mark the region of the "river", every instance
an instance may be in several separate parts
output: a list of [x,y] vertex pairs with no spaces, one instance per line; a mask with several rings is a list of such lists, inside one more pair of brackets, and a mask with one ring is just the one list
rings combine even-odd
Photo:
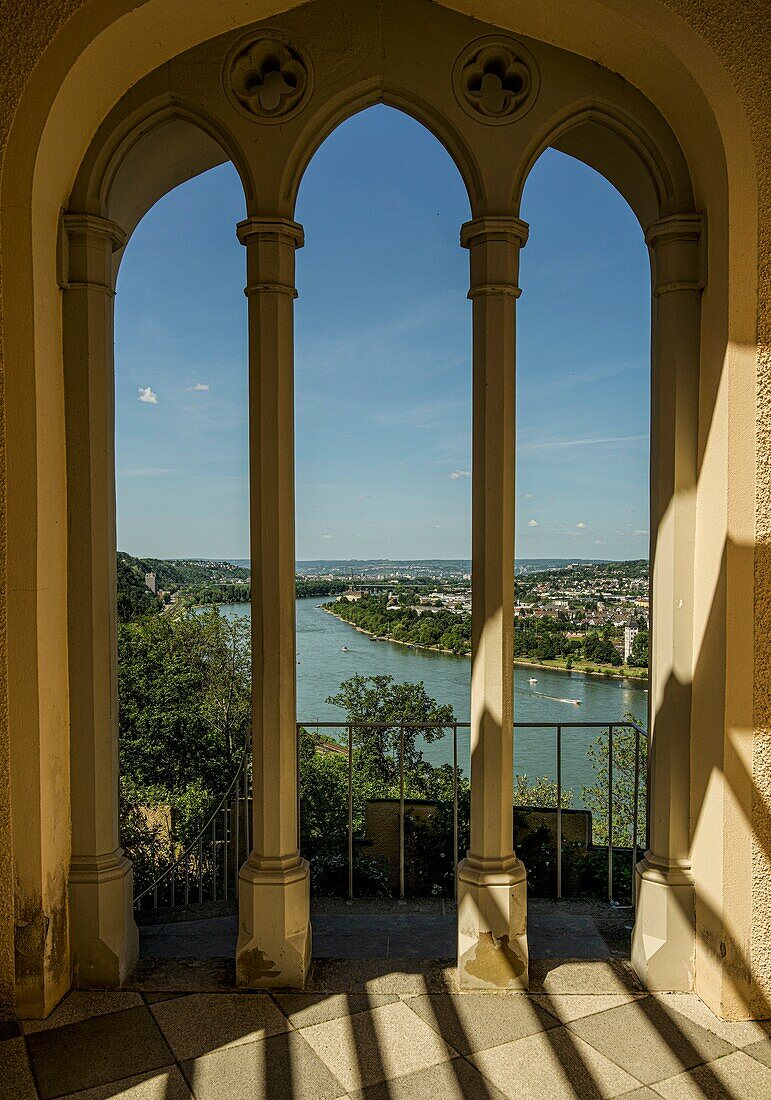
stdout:
[[[297,719],[309,725],[316,721],[344,721],[341,709],[326,702],[326,698],[335,693],[342,681],[353,675],[389,674],[397,681],[424,682],[427,692],[441,703],[451,704],[458,721],[468,721],[470,706],[470,660],[375,640],[319,609],[319,603],[332,602],[315,597],[296,600],[297,642]],[[586,750],[600,730],[570,729],[569,723],[619,721],[630,711],[644,726],[646,718],[647,696],[645,686],[635,681],[599,678],[582,674],[516,667],[515,672],[515,721],[563,723],[563,785],[574,790],[574,806],[581,806],[580,788],[594,783],[594,771]],[[516,731],[515,771],[529,777],[556,776],[556,731],[530,728]],[[435,765],[452,761],[452,745],[450,735],[423,748],[425,757]],[[458,731],[459,766],[467,775],[469,770],[469,730]],[[219,610],[229,617],[249,614],[249,604],[224,605]],[[580,700],[579,706],[568,700]]]

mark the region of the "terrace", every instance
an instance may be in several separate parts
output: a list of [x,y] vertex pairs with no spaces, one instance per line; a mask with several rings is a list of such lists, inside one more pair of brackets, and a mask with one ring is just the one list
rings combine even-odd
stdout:
[[[768,1018],[771,1014],[771,814],[769,651],[767,318],[767,176],[766,13],[760,1],[739,6],[593,0],[591,4],[322,0],[309,3],[50,0],[50,18],[7,4],[8,94],[2,101],[2,159],[4,466],[2,678],[7,714],[0,806],[0,1095],[156,1100],[294,1096],[630,1096],[766,1098],[771,1092]],[[296,251],[305,241],[295,204],[304,170],[325,137],[348,117],[378,102],[410,114],[443,142],[465,183],[470,213],[459,238],[468,253],[473,339],[471,758],[467,848],[458,800],[450,799],[449,891],[443,913],[409,910],[409,791],[397,792],[397,911],[384,914],[311,909],[311,866],[303,856],[295,706],[293,309]],[[579,158],[614,184],[634,212],[649,251],[651,276],[650,560],[652,565],[649,796],[644,848],[628,892],[636,905],[629,960],[599,916],[568,900],[528,898],[527,866],[515,852],[511,800],[516,351],[520,253],[529,236],[520,201],[533,165],[546,148]],[[238,908],[202,930],[158,918],[144,929],[140,958],[132,869],[118,838],[113,319],[116,274],[126,243],[141,217],[175,185],[229,160],[243,183],[248,334],[253,717],[252,766],[204,838],[158,889]],[[639,836],[617,855],[614,783],[609,783],[606,883],[616,899],[616,874],[636,861]],[[358,891],[349,810],[340,865]],[[566,885],[565,843],[554,843],[553,892]],[[347,957],[378,932],[377,957]],[[360,920],[341,955],[342,922]],[[568,957],[548,955],[569,936]],[[201,954],[200,938],[225,955]]]
[[671,1098],[707,1097],[764,1100],[771,1092],[771,1041],[768,1024],[720,1021],[694,993],[646,994],[627,962],[531,959],[530,992],[460,992],[454,960],[316,960],[305,991],[234,992],[232,953],[227,963],[201,965],[192,957],[168,967],[165,981],[142,970],[120,991],[72,992],[45,1021],[24,1021],[18,1036],[2,1042],[4,1095],[20,1100],[128,1098],[134,1100],[268,1100],[275,1097],[360,1098],[439,1097],[485,1100],[596,1097]]

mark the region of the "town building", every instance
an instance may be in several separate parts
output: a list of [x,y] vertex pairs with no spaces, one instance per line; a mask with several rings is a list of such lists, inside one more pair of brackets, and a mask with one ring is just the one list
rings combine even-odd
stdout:
[[624,626],[624,634],[623,651],[624,661],[627,662],[632,652],[633,644],[638,632],[638,628],[634,623],[630,622]]

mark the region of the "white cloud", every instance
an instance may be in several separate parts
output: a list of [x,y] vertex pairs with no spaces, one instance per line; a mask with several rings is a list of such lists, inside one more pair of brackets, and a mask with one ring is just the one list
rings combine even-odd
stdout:
[[647,530],[634,530],[633,534],[637,536],[647,536],[649,535],[649,531]]
[[618,436],[606,436],[569,439],[541,440],[534,442],[520,442],[519,447],[520,454],[550,451],[559,451],[564,449],[594,446],[603,446],[647,441],[650,437],[645,433]]
[[535,519],[531,519],[530,521],[529,519],[528,526],[531,527],[537,527],[538,523]]
[[447,475],[450,480],[457,480],[471,477],[471,470],[454,470]]
[[437,530],[442,529],[442,525],[440,524],[434,524],[433,527]]
[[333,535],[326,533],[322,535],[322,539],[325,540],[329,541],[333,539]]
[[576,525],[578,529],[584,529],[586,528],[586,524],[584,522],[580,522]]
[[138,387],[139,401],[144,403],[157,404],[158,402],[157,396],[149,386],[147,387]]
[[206,392],[210,390],[210,385],[196,382],[193,386],[189,388],[190,392]]

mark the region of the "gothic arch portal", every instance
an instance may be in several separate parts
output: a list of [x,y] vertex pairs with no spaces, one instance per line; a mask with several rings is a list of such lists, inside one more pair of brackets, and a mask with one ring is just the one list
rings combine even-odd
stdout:
[[[83,983],[119,984],[134,963],[129,874],[118,849],[114,799],[104,794],[117,783],[112,728],[114,668],[107,608],[114,560],[114,501],[110,494],[111,290],[123,242],[148,207],[179,182],[229,158],[244,184],[247,216],[238,231],[247,251],[250,327],[273,326],[278,335],[269,359],[252,343],[252,375],[290,377],[294,250],[303,240],[293,218],[297,187],[313,151],[340,121],[374,101],[412,113],[446,145],[466,182],[473,213],[461,239],[471,252],[475,327],[475,371],[494,370],[503,418],[475,413],[475,514],[509,490],[508,476],[483,447],[485,436],[503,438],[510,422],[509,389],[499,364],[512,361],[518,254],[528,234],[517,212],[524,180],[540,152],[551,144],[597,168],[628,198],[646,233],[653,260],[652,559],[654,566],[653,731],[662,748],[652,773],[652,850],[641,870],[641,929],[634,962],[650,988],[696,988],[718,1011],[747,1014],[753,982],[740,956],[749,917],[740,906],[727,942],[736,965],[727,969],[713,950],[721,909],[699,902],[700,875],[711,898],[732,876],[710,868],[707,837],[721,831],[704,768],[721,766],[741,805],[747,802],[746,780],[725,747],[728,727],[752,728],[752,693],[741,674],[714,677],[729,652],[752,653],[751,624],[728,622],[729,591],[748,583],[752,517],[742,500],[724,511],[720,487],[754,463],[751,438],[736,442],[721,379],[742,369],[755,308],[753,291],[729,276],[752,252],[755,202],[740,166],[751,162],[745,122],[722,71],[660,7],[639,19],[639,42],[624,28],[622,2],[604,4],[601,59],[590,44],[599,29],[600,11],[527,2],[516,12],[517,26],[492,3],[440,5],[414,0],[368,5],[322,0],[255,22],[253,2],[221,8],[152,0],[124,14],[119,5],[88,3],[55,40],[16,118],[3,179],[3,228],[10,258],[4,280],[17,305],[7,319],[9,512],[19,518],[9,533],[9,687],[18,913],[32,913],[30,945],[17,969],[17,1003],[24,1014],[47,1012],[75,978]],[[277,945],[282,984],[302,982],[310,951],[306,872],[291,850],[296,829],[292,751],[280,738],[257,751],[256,783],[268,807],[259,826],[262,859],[250,871],[254,895],[268,882],[284,899],[259,927],[257,903],[245,917],[238,969],[244,985],[264,984],[257,957],[268,941]],[[473,950],[500,884],[524,906],[524,873],[501,835],[506,796],[496,775],[507,752],[506,684],[478,658],[479,794],[500,807],[479,829],[465,882],[470,902],[460,957]],[[267,566],[252,575],[259,605],[254,621],[269,655],[255,667],[256,727],[281,731],[294,722],[293,639],[287,609],[289,574]],[[285,473],[292,463],[275,425],[291,438],[291,398],[284,383],[259,395],[266,415],[255,427],[253,476],[265,477],[268,455]],[[252,529],[274,524],[274,543],[253,547],[253,559],[274,562],[293,542],[292,500],[285,499],[286,477],[265,483]],[[475,568],[504,578],[513,563],[513,516],[492,508],[474,550]],[[499,613],[509,591],[503,578],[488,604],[475,609],[477,650],[506,652]],[[291,77],[279,96],[253,97],[268,41]],[[507,914],[521,968],[513,984],[526,983],[526,931],[518,914]],[[485,48],[507,80],[486,99],[474,74],[487,72]],[[13,592],[35,592],[34,631],[25,630]],[[702,763],[693,770],[691,731],[698,722]],[[91,569],[74,584],[75,550]],[[50,780],[56,772],[72,775],[72,812],[67,784]],[[59,286],[63,293],[64,354],[59,337]]]

